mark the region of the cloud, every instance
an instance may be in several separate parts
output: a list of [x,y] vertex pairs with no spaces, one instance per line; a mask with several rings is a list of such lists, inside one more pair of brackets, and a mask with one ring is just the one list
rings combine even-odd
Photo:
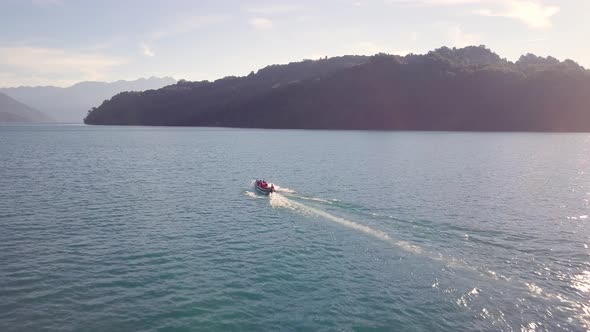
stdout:
[[156,55],[155,54],[149,46],[144,43],[141,43],[140,46],[143,55],[144,55],[148,57],[152,57]]
[[354,54],[365,55],[373,55],[383,51],[383,49],[372,42],[364,41],[365,42],[360,42],[356,44],[352,47]]
[[535,38],[527,40],[524,42],[529,43],[535,43],[544,42],[548,40],[547,38]]
[[368,41],[364,41],[352,45],[346,52],[347,54],[364,55],[374,55],[381,52],[396,55],[405,55],[414,52],[410,49],[400,49],[376,44],[376,43]]
[[58,5],[60,6],[64,4],[63,1],[64,0],[33,0],[31,1],[33,5],[44,7],[47,6],[53,6]]
[[484,9],[476,11],[479,15],[493,17],[503,17],[516,19],[521,21],[528,25],[529,27],[534,29],[551,27],[552,23],[551,18],[560,12],[560,8],[556,6],[546,6],[533,1],[520,1],[513,0],[505,2],[507,8],[498,10]]
[[249,20],[249,24],[255,28],[259,30],[264,30],[272,28],[273,24],[272,20],[271,20],[267,18],[257,17],[259,18],[254,18]]
[[25,75],[17,74],[0,72],[0,88],[5,88],[23,86],[49,86],[47,85],[62,87],[67,87],[73,85],[81,81],[79,79],[71,78],[50,78],[33,74],[24,76]]
[[385,0],[389,4],[410,4],[426,6],[466,6],[477,7],[472,10],[473,14],[489,17],[501,17],[515,19],[524,23],[530,28],[535,29],[552,27],[552,23],[551,19],[560,12],[559,6],[546,5],[538,0]]
[[154,30],[143,37],[143,41],[139,42],[139,47],[141,54],[147,57],[154,57],[155,53],[152,47],[154,44],[163,39],[189,33],[189,32],[209,26],[226,22],[229,18],[229,16],[223,15],[202,15],[198,16],[192,15],[186,15],[177,17],[166,24],[161,24],[161,27]]
[[403,49],[399,50],[394,50],[391,54],[400,56],[404,56],[409,54],[412,53],[416,53],[413,50],[409,49]]
[[303,11],[304,9],[303,7],[295,5],[269,5],[271,6],[257,7],[250,7],[242,9],[246,12],[258,15],[264,15],[266,16],[278,14],[284,14]]
[[228,20],[228,17],[223,15],[207,15],[203,16],[188,16],[176,18],[173,23],[167,24],[163,27],[153,32],[149,35],[149,39],[156,40],[176,35],[187,33],[200,28],[216,24],[222,23]]
[[458,5],[475,4],[483,2],[487,0],[386,0],[385,2],[389,4],[413,4],[418,5],[437,6],[454,5]]
[[14,47],[0,47],[0,64],[11,73],[19,73],[22,77],[21,81],[35,77],[35,80],[40,81],[45,80],[49,82],[53,82],[57,80],[68,81],[95,80],[99,80],[105,77],[109,70],[115,67],[127,63],[126,59],[118,58],[96,53],[84,53],[77,51],[71,51],[62,49],[33,47],[27,46],[18,46]]
[[229,19],[229,16],[223,15],[203,15],[199,16],[191,15],[177,17],[166,24],[161,24],[161,27],[154,30],[143,37],[143,41],[139,43],[139,47],[141,54],[147,57],[154,57],[155,55],[152,46],[160,40],[171,37],[188,33],[201,28],[225,22]]
[[[81,45],[78,49],[84,52],[92,52],[101,51],[114,48],[123,43],[126,40],[121,36],[113,36],[109,39],[95,42],[85,45]],[[35,42],[30,42],[26,45],[36,44],[40,44]]]
[[462,30],[461,26],[456,25],[452,26],[448,29],[448,34],[451,40],[452,46],[459,47],[463,47],[473,45],[477,45],[481,39],[478,35],[472,34],[467,33]]

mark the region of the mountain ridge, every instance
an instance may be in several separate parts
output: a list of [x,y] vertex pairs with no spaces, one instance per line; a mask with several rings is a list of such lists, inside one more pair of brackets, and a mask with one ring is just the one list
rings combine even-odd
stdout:
[[0,90],[7,89],[33,88],[49,88],[62,89],[66,89],[74,87],[78,85],[82,85],[86,83],[97,83],[103,85],[119,83],[128,83],[138,81],[146,81],[154,79],[158,79],[175,81],[177,80],[170,76],[156,77],[158,76],[151,76],[149,77],[142,77],[135,79],[123,79],[112,81],[81,81],[68,86],[62,87],[50,85],[24,85],[9,87],[0,87]]
[[39,123],[54,122],[51,118],[39,111],[12,98],[5,94],[0,93],[0,123]]
[[40,110],[54,118],[56,122],[76,122],[80,123],[90,108],[99,104],[103,101],[110,98],[116,94],[125,91],[142,91],[159,88],[167,85],[176,83],[176,80],[170,77],[157,78],[153,76],[149,78],[142,78],[130,81],[124,80],[120,80],[112,82],[88,81],[80,82],[67,87],[41,86],[29,87],[25,86],[9,88],[0,88],[1,92],[27,105]]

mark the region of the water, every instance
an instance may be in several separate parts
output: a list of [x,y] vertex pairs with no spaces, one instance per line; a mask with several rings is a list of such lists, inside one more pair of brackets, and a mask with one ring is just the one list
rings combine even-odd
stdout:
[[[103,127],[42,125],[0,127],[0,331],[74,330],[346,330],[476,331],[582,331],[590,329],[590,206],[590,134],[293,131],[181,128]],[[252,181],[261,177],[280,186],[279,192],[266,198],[253,193]]]

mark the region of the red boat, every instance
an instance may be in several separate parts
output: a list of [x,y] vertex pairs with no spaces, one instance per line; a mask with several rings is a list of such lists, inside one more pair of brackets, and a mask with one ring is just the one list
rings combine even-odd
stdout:
[[264,195],[268,195],[271,193],[275,192],[275,188],[273,184],[269,183],[268,183],[264,180],[256,180],[255,183],[255,189],[260,193]]

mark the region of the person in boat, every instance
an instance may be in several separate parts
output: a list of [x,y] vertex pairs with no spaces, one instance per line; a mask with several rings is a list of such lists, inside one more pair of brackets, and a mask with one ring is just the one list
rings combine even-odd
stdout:
[[274,184],[271,184],[271,188],[270,186],[271,192],[272,192],[276,191],[275,190]]

